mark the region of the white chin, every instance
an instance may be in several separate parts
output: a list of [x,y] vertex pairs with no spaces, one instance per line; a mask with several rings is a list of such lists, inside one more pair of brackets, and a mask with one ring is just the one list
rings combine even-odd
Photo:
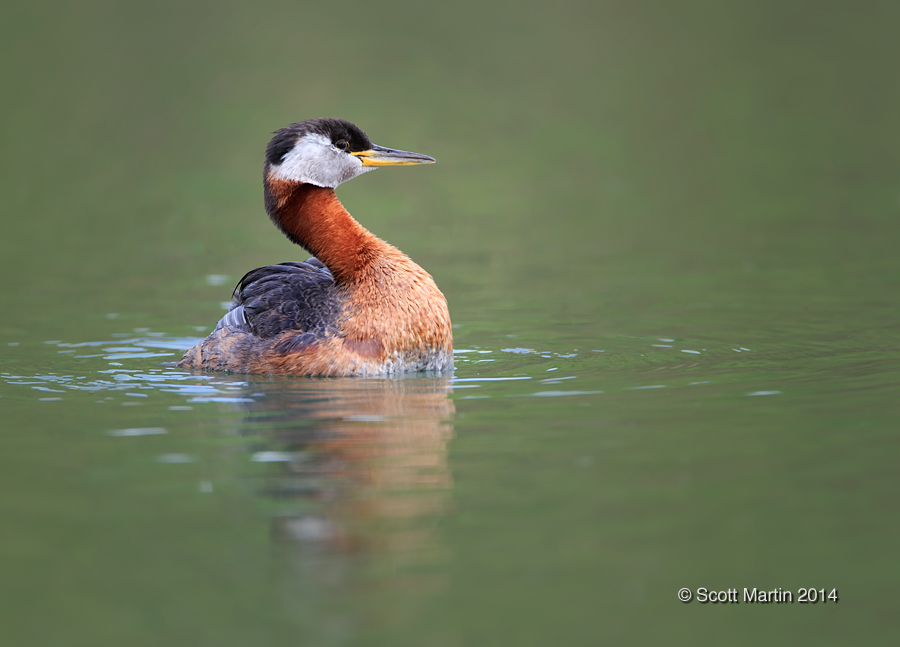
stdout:
[[357,157],[335,149],[327,137],[317,134],[309,134],[302,137],[284,158],[280,164],[272,167],[272,174],[275,179],[312,184],[317,186],[335,188],[341,183],[374,169],[374,167],[364,167]]

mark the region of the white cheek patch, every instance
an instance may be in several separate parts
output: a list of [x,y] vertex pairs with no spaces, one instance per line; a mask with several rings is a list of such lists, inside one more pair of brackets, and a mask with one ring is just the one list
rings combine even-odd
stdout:
[[374,169],[374,167],[364,167],[357,157],[335,149],[329,139],[323,135],[313,133],[304,135],[283,159],[281,163],[273,166],[271,171],[274,178],[288,181],[308,183],[318,186],[334,188],[343,182]]

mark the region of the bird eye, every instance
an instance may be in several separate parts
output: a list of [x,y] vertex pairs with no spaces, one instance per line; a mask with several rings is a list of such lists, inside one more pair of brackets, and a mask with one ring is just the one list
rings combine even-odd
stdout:
[[335,147],[341,150],[346,150],[349,148],[349,144],[347,140],[343,139],[338,140],[334,143]]

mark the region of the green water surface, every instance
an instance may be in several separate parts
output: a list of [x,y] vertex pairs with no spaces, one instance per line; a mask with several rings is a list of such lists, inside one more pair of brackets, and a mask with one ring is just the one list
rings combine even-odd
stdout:
[[[898,435],[900,420],[900,100],[897,3],[767,2],[305,3],[264,0],[255,3],[109,2],[12,4],[0,22],[0,267],[4,313],[0,330],[0,643],[18,646],[299,645],[892,645],[897,643]],[[377,144],[433,155],[437,166],[379,170],[339,188],[350,213],[431,272],[451,304],[456,351],[454,376],[391,380],[299,379],[188,373],[165,365],[213,328],[237,278],[257,265],[307,258],[270,225],[261,205],[261,155],[273,129],[313,116],[340,116],[358,123]],[[792,591],[794,603],[744,603],[743,589]],[[700,588],[738,591],[739,603],[699,603]],[[800,588],[833,591],[837,601],[798,603]]]

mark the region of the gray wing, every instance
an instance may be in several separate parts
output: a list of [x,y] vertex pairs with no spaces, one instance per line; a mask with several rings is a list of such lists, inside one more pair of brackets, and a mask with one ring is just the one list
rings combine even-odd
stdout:
[[313,257],[302,263],[290,262],[258,268],[247,273],[236,286],[231,310],[217,323],[216,330],[226,327],[251,333],[262,339],[270,339],[286,331],[295,331],[299,333],[296,343],[307,344],[337,332],[338,319],[342,303],[341,294],[335,285],[333,277],[324,264]]

